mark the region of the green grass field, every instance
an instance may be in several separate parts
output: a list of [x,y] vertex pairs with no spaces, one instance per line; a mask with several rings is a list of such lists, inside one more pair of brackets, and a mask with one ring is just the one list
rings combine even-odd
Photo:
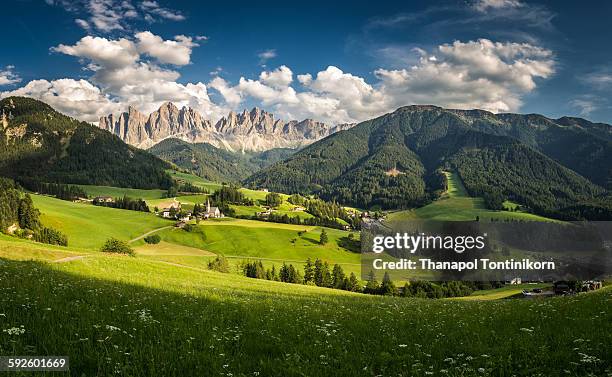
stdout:
[[56,228],[68,236],[70,246],[78,248],[99,249],[109,236],[127,241],[156,228],[172,225],[173,222],[162,219],[151,213],[123,210],[96,206],[89,204],[75,203],[39,195],[32,195],[33,202],[41,212],[41,220],[44,225]]
[[[340,263],[346,271],[360,274],[360,255],[358,250],[351,251],[343,247],[349,233],[333,229],[326,229],[330,241],[325,245],[319,245],[319,239],[322,228],[246,220],[227,219],[223,221],[201,221],[200,226],[202,233],[185,231],[181,229],[167,229],[158,233],[165,242],[200,249],[238,259],[259,259],[266,260],[279,267],[284,261],[298,265],[300,269],[307,258],[327,260],[330,264]],[[307,231],[300,236],[297,232]]]
[[154,199],[162,199],[167,190],[152,189],[152,190],[125,188],[107,186],[77,185],[80,187],[87,193],[90,198],[98,196],[102,196],[121,197],[126,196],[137,199],[139,198],[147,200]]
[[447,173],[448,192],[439,199],[428,205],[412,210],[392,212],[388,216],[388,221],[400,221],[421,219],[425,219],[445,221],[466,221],[475,220],[477,216],[482,222],[492,219],[504,220],[509,219],[527,221],[555,221],[544,217],[524,212],[496,211],[487,209],[482,198],[469,197],[466,190],[457,173]]
[[[219,189],[223,185],[220,183],[210,182],[203,179],[197,176],[191,174],[168,170],[168,173],[175,179],[182,181],[189,182],[199,187],[207,189],[211,193]],[[264,191],[243,188],[239,189],[245,194],[245,197],[255,200],[265,200],[265,198],[268,193]],[[289,195],[281,194],[285,199]]]
[[520,294],[524,290],[531,290],[535,288],[551,288],[551,284],[547,283],[538,283],[534,284],[525,284],[509,285],[496,289],[482,290],[475,291],[469,296],[452,298],[455,300],[495,300],[507,298]]
[[[471,296],[459,299],[439,300],[372,296],[309,286],[250,279],[240,275],[239,268],[243,260],[262,260],[266,268],[291,262],[301,270],[307,257],[341,264],[346,272],[360,273],[360,253],[345,249],[347,232],[327,228],[329,242],[325,245],[318,244],[321,228],[226,218],[201,222],[196,233],[172,227],[158,231],[163,241],[150,246],[141,239],[133,242],[135,257],[103,254],[97,250],[110,235],[127,241],[174,223],[146,213],[106,208],[32,195],[44,225],[55,227],[68,235],[70,247],[49,246],[0,234],[0,355],[66,355],[70,357],[70,375],[187,376],[505,376],[603,376],[612,374],[612,338],[612,288],[575,296],[532,300],[503,299],[537,285],[509,286],[494,290],[476,292]],[[228,256],[231,273],[224,274],[207,270],[207,264],[217,253]],[[454,182],[445,201],[472,199],[465,197],[461,187]]]
[[[234,274],[223,274],[194,267],[183,267],[145,257],[110,256],[99,253],[65,263],[51,263],[57,250],[25,241],[12,241],[0,237],[0,347],[1,355],[66,355],[70,357],[70,374],[75,376],[110,375],[147,376],[531,376],[610,376],[612,361],[612,317],[609,310],[612,299],[612,290],[608,288],[592,293],[541,300],[470,301],[409,299],[352,294],[343,291],[245,278]],[[13,251],[16,243],[21,249]]]

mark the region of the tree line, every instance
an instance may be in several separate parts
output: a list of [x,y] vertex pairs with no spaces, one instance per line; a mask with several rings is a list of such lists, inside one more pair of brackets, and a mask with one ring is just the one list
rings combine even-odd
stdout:
[[79,186],[75,185],[56,183],[48,183],[30,179],[21,179],[19,181],[20,185],[30,191],[47,195],[51,195],[59,199],[70,201],[72,201],[88,197],[87,193]]
[[400,288],[392,281],[388,273],[384,274],[382,281],[378,282],[372,270],[368,276],[366,285],[362,287],[360,281],[354,273],[346,274],[339,264],[330,265],[325,261],[318,259],[313,260],[308,258],[302,272],[292,264],[284,264],[277,270],[275,264],[270,268],[265,268],[261,260],[255,261],[244,261],[240,267],[244,276],[252,278],[284,282],[288,283],[309,285],[374,295],[380,295],[404,297],[431,298],[460,297],[469,295],[476,290],[497,288],[503,286],[503,282],[472,282],[452,281],[435,283],[427,281],[415,281],[407,282]]
[[107,202],[104,200],[97,198],[93,199],[93,204],[99,206],[129,210],[146,212],[150,212],[150,210],[146,203],[143,199],[133,199],[127,196],[115,198],[112,202]]
[[18,229],[14,230],[13,234],[19,237],[24,238],[33,239],[38,242],[66,246],[68,245],[68,240],[66,236],[60,232],[54,229],[45,227],[40,223],[40,211],[34,205],[30,195],[22,192],[22,188],[10,179],[4,178],[0,178],[0,231],[6,232],[14,225],[18,225]]

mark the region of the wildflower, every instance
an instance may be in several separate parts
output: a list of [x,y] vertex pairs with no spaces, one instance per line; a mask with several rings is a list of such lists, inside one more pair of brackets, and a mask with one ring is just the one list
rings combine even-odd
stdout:
[[6,329],[2,331],[6,333],[9,335],[21,335],[25,333],[25,330],[22,325],[21,327],[14,327],[7,329]]
[[400,348],[404,348],[408,346],[405,344],[400,344],[399,346]]

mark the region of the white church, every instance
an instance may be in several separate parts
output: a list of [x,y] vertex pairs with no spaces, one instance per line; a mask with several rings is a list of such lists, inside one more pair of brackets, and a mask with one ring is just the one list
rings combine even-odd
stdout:
[[208,199],[207,201],[206,210],[203,214],[204,219],[213,218],[223,218],[224,216],[223,214],[218,207],[211,207],[210,204],[210,200]]

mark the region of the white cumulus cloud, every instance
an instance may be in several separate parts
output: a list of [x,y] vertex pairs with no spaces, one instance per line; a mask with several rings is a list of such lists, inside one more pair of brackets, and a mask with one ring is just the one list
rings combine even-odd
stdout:
[[11,65],[7,65],[4,70],[0,70],[0,85],[7,85],[14,84],[22,81],[18,74],[15,73],[14,70],[15,67]]
[[286,117],[295,118],[307,117],[334,123],[362,121],[411,104],[431,104],[447,107],[465,109],[479,108],[495,112],[517,111],[522,103],[521,97],[537,88],[537,80],[549,77],[554,73],[555,61],[550,50],[524,43],[498,43],[485,39],[475,41],[459,42],[442,45],[430,52],[420,49],[412,51],[418,55],[416,64],[397,69],[379,68],[374,73],[376,79],[372,83],[332,65],[315,74],[307,73],[296,75],[303,90],[298,91],[292,87],[293,73],[289,67],[283,66],[271,71],[263,71],[257,80],[242,77],[236,86],[230,86],[224,81],[220,91],[214,84],[228,104],[233,105],[250,98]]
[[138,41],[137,46],[139,51],[157,59],[161,62],[177,65],[185,65],[190,63],[190,58],[192,49],[199,45],[193,42],[192,38],[182,35],[175,36],[175,40],[164,40],[160,37],[148,31],[136,33],[135,37]]

